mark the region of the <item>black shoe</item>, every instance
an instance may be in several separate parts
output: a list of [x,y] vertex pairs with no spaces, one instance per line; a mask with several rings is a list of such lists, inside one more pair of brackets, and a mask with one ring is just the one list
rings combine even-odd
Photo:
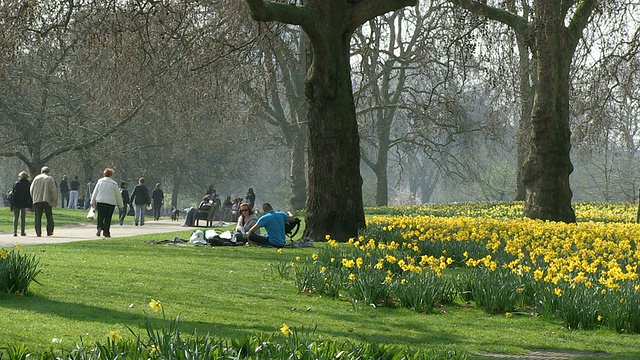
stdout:
[[40,237],[41,237],[41,234],[38,234],[35,236]]
[[137,223],[135,223],[135,226],[139,226],[139,224]]
[[106,238],[110,238],[111,237],[110,234],[105,234],[104,237]]
[[98,229],[96,235],[96,236],[100,237],[101,235],[101,231],[102,230]]
[[53,233],[48,233],[47,236],[53,236]]
[[27,233],[23,232],[22,231],[21,236],[26,236],[26,234]]
[[17,237],[17,233],[15,231],[13,236],[16,237]]

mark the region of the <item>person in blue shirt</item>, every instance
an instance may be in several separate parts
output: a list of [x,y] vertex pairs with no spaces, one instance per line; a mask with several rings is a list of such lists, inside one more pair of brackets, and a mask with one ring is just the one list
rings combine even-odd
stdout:
[[[281,248],[285,245],[285,223],[289,221],[293,221],[296,219],[289,214],[284,212],[275,211],[269,203],[264,203],[262,207],[264,214],[259,218],[257,222],[244,236],[252,243],[264,246],[273,246]],[[264,228],[266,232],[264,236],[256,233],[260,228]]]

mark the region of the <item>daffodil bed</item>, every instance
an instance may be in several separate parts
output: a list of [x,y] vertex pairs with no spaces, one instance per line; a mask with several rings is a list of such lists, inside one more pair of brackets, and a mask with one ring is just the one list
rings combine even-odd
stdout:
[[[314,248],[271,249],[248,247],[150,247],[144,243],[157,237],[149,236],[6,249],[6,257],[21,253],[43,266],[37,275],[42,286],[32,285],[26,296],[5,295],[0,298],[0,357],[23,358],[28,354],[58,355],[73,348],[75,358],[98,352],[108,359],[125,353],[137,358],[183,357],[193,346],[205,344],[207,351],[229,357],[232,350],[255,351],[255,358],[283,358],[293,353],[322,354],[336,358],[338,354],[362,354],[361,358],[411,349],[434,350],[434,354],[415,358],[465,358],[465,354],[499,353],[522,354],[534,348],[603,351],[621,359],[638,359],[637,336],[638,329],[637,231],[633,222],[637,208],[632,204],[575,204],[579,224],[556,224],[519,219],[523,204],[462,204],[368,209],[368,228],[349,243],[317,243]],[[175,321],[166,321],[161,303],[150,299],[161,299],[172,314],[179,314]],[[188,238],[189,231],[169,235]],[[572,329],[591,329],[587,331],[567,331],[559,325]],[[162,318],[147,310],[162,310]],[[386,344],[381,349],[366,344]]]
[[[289,263],[298,291],[347,298],[354,302],[374,306],[403,306],[422,312],[442,311],[446,305],[458,301],[474,304],[491,314],[503,314],[508,317],[518,314],[559,318],[568,329],[610,328],[623,333],[640,333],[640,281],[638,277],[640,226],[632,222],[636,209],[633,204],[576,204],[577,225],[517,218],[522,204],[472,204],[467,205],[442,205],[388,209],[392,215],[374,215],[367,220],[367,229],[357,238],[343,245],[328,237],[329,246],[312,255],[312,259]],[[286,263],[278,270],[284,274],[288,273]]]

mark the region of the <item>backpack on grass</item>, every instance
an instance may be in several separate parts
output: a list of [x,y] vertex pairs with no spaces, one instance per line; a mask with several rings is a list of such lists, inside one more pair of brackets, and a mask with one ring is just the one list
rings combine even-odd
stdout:
[[294,221],[289,222],[285,222],[285,233],[287,237],[291,240],[292,240],[299,230],[301,222],[300,218],[295,218]]

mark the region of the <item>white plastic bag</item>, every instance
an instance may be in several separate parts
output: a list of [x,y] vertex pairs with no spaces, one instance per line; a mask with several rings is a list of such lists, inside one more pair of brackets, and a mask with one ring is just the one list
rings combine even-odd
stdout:
[[214,229],[207,229],[205,233],[205,238],[208,239],[212,239],[219,235],[218,234]]
[[92,207],[90,207],[90,208],[87,215],[87,219],[92,220],[94,219],[94,213],[95,209]]
[[226,230],[228,231],[226,231],[221,234],[220,233],[220,238],[230,240],[232,239],[232,235],[230,231]]
[[206,240],[204,239],[204,235],[202,231],[201,230],[197,230],[191,235],[190,239],[191,243],[198,244],[207,244]]

